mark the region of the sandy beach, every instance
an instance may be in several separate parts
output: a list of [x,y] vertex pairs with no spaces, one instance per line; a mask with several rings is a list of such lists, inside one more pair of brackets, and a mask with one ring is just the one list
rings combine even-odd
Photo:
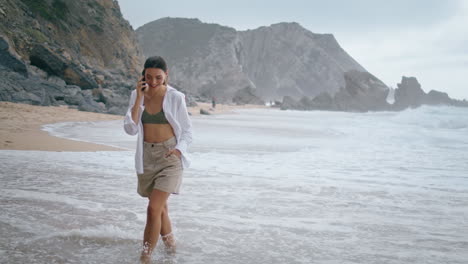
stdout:
[[[66,106],[37,106],[25,104],[6,102],[0,102],[0,149],[19,150],[61,151],[113,151],[121,149],[103,145],[90,143],[65,139],[52,136],[45,131],[41,130],[42,126],[47,124],[63,122],[86,122],[112,120],[122,120],[123,116],[87,112],[79,111],[75,109],[71,109]],[[241,106],[217,104],[215,109],[211,109],[211,104],[207,103],[198,103],[198,106],[192,107],[188,109],[192,116],[200,115],[200,109],[204,109],[211,114],[224,114],[233,113],[233,110],[247,108],[262,108],[265,106],[253,105],[245,105]]]

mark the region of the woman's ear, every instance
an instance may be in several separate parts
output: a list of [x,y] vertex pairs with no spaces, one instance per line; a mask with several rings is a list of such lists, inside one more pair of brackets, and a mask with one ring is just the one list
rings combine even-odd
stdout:
[[169,71],[164,72],[166,73],[166,77],[163,84],[166,85],[167,85],[169,76],[169,73],[168,75]]

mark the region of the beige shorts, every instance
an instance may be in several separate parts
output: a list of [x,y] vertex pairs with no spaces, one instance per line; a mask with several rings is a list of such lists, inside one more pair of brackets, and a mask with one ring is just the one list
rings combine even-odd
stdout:
[[170,139],[159,143],[155,143],[143,142],[143,160],[144,174],[137,174],[138,178],[138,185],[137,192],[143,197],[149,197],[153,189],[157,189],[169,193],[178,194],[182,180],[182,172],[183,174],[182,164],[180,158],[173,154],[165,158],[165,153],[176,146],[176,140],[174,136]]

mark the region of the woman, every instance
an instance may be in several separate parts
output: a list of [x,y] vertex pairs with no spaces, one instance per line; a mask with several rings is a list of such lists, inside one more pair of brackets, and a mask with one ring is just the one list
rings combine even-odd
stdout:
[[131,94],[129,107],[124,120],[124,128],[127,134],[132,135],[138,134],[135,162],[136,171],[138,176],[138,193],[143,197],[148,197],[147,219],[143,242],[142,261],[150,260],[151,254],[156,245],[160,234],[166,247],[171,251],[175,251],[175,242],[168,213],[167,200],[171,193],[178,194],[182,179],[182,171],[190,165],[187,148],[192,143],[192,134],[191,123],[187,111],[184,94],[167,85],[168,75],[167,65],[162,57],[156,56],[147,59],[144,65],[143,75],[137,83],[136,88]]

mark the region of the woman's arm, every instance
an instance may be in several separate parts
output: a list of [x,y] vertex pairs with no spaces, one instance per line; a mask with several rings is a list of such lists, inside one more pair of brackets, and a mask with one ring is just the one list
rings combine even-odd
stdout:
[[142,88],[147,88],[147,84],[144,80],[144,76],[140,76],[136,86],[135,90],[132,91],[130,98],[129,107],[127,111],[126,115],[124,119],[124,129],[127,134],[132,135],[136,135],[138,132],[138,127],[140,111],[140,104],[143,97],[144,93]]
[[180,104],[178,108],[177,114],[179,125],[180,123],[181,131],[181,135],[180,139],[177,143],[175,149],[178,149],[183,155],[188,152],[187,151],[188,146],[192,143],[192,126],[188,113],[185,101],[185,95],[182,94],[182,96],[180,96]]
[[138,120],[140,112],[140,106],[141,96],[138,94],[137,94],[135,102],[132,109],[131,110],[131,115],[132,119],[135,124],[138,124]]
[[141,98],[138,98],[136,91],[132,92],[132,93],[130,97],[129,106],[126,114],[124,120],[124,129],[127,134],[132,135],[136,135],[138,132],[138,121],[140,108],[140,104]]

